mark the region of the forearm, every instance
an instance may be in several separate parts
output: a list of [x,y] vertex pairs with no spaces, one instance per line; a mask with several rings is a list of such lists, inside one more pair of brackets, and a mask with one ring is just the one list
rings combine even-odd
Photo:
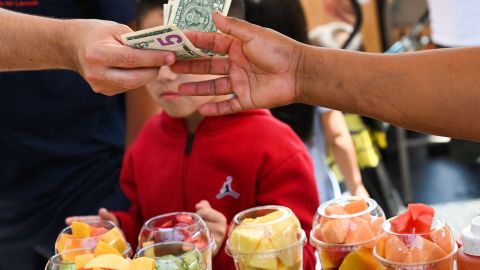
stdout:
[[63,20],[59,20],[27,15],[13,12],[0,8],[0,45],[2,48],[0,51],[0,71],[19,70],[61,69],[73,69],[75,65],[73,59],[71,47],[71,41],[68,35],[72,32],[70,28],[71,22]]
[[354,149],[352,141],[348,137],[344,136],[338,136],[335,140],[330,146],[336,162],[338,166],[344,177],[345,182],[349,191],[354,194],[358,187],[363,185],[361,176],[356,157],[355,149]]
[[301,86],[299,101],[364,115],[415,130],[448,136],[480,140],[480,125],[476,124],[476,118],[480,111],[480,85],[477,73],[480,68],[480,48],[441,50],[411,54],[391,55],[377,55],[309,47],[304,54],[298,77],[297,88]]

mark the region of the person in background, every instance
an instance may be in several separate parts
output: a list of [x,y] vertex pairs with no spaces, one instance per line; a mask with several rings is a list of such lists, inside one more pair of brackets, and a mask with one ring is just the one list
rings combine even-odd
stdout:
[[[66,220],[67,224],[75,220],[110,220],[120,225],[130,243],[135,247],[142,224],[149,219],[160,214],[182,211],[197,212],[206,222],[217,244],[216,255],[213,259],[213,269],[235,270],[233,259],[225,253],[225,241],[228,225],[237,213],[252,207],[267,205],[282,205],[290,208],[298,217],[304,230],[309,233],[314,215],[319,204],[312,163],[306,147],[289,127],[273,117],[268,110],[253,110],[221,117],[203,117],[198,112],[198,108],[208,102],[224,100],[229,96],[187,97],[178,95],[178,87],[181,83],[219,78],[215,76],[182,75],[174,73],[167,67],[162,67],[157,80],[146,86],[152,97],[165,111],[153,117],[146,125],[125,156],[120,181],[123,190],[132,204],[128,212],[110,212],[106,209],[100,209],[97,217],[71,217]],[[141,29],[163,24],[163,6],[167,0],[140,0],[138,6]],[[304,269],[314,269],[315,259],[313,247],[306,245],[304,249]],[[244,17],[243,0],[233,0],[229,14],[240,18]]]
[[[0,72],[0,159],[3,163],[0,167],[0,269],[43,269],[48,258],[54,253],[54,244],[58,233],[65,227],[64,218],[77,213],[88,214],[95,213],[100,206],[118,210],[128,209],[129,203],[120,190],[118,179],[126,142],[125,135],[137,133],[130,126],[141,126],[142,117],[158,109],[140,101],[148,93],[140,90],[112,97],[96,94],[92,89],[108,94],[121,92],[130,87],[135,87],[147,82],[152,72],[158,74],[158,66],[167,62],[161,59],[164,54],[144,53],[122,45],[117,41],[118,34],[133,31],[123,24],[135,22],[134,0],[104,1],[87,1],[63,0],[59,1],[12,1],[13,5],[1,6],[14,11],[0,8],[1,42],[7,41],[12,44],[2,46],[0,53],[0,67],[1,71],[30,68],[37,69],[56,68],[57,70],[46,71]],[[33,15],[61,18],[95,18],[115,21],[119,23],[96,20],[76,19],[68,20],[50,19]],[[138,65],[139,69],[123,70]],[[90,85],[81,75],[90,80]],[[25,15],[16,12],[35,14]]]
[[[274,116],[286,123],[294,130],[307,146],[314,162],[315,176],[321,202],[327,201],[341,196],[340,186],[336,177],[330,169],[326,157],[327,149],[330,148],[345,180],[348,191],[353,195],[358,196],[369,197],[368,192],[363,184],[351,136],[347,127],[342,112],[325,108],[302,104],[293,104],[271,110]],[[305,17],[301,3],[297,0],[264,0],[258,1],[248,0],[247,5],[247,21],[269,28],[305,44],[309,43]]]

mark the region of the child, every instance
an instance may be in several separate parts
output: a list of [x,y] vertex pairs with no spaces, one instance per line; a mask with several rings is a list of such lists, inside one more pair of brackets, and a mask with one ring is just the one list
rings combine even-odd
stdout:
[[[164,112],[152,118],[146,125],[125,156],[120,180],[122,188],[131,202],[131,209],[127,212],[110,213],[105,209],[99,210],[99,217],[117,222],[125,233],[129,242],[135,247],[140,228],[145,221],[154,216],[170,212],[185,211],[196,211],[205,220],[217,243],[216,255],[213,259],[213,269],[235,269],[232,259],[224,251],[225,239],[229,223],[237,212],[256,206],[276,204],[291,208],[300,220],[307,234],[310,232],[312,220],[318,206],[317,190],[314,179],[312,163],[307,150],[302,142],[289,127],[276,120],[267,110],[254,110],[226,116],[205,118],[198,114],[198,108],[204,103],[218,100],[218,97],[194,97],[180,96],[177,89],[180,83],[212,79],[212,76],[174,74],[168,67],[162,67],[157,80],[147,85],[148,90],[156,102],[163,108]],[[139,5],[140,28],[147,28],[161,25],[163,21],[163,5],[167,1],[140,0]],[[304,269],[313,269],[315,264],[313,248],[306,244],[304,251]],[[244,4],[239,0],[232,0],[231,11],[239,18],[238,11]]]

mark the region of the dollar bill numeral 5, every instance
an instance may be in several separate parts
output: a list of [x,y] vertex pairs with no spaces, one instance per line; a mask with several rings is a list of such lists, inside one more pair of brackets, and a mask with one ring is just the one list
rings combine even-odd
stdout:
[[164,40],[161,38],[157,38],[157,41],[163,46],[167,46],[176,44],[180,44],[183,40],[181,36],[177,35],[169,35],[165,37],[165,40]]

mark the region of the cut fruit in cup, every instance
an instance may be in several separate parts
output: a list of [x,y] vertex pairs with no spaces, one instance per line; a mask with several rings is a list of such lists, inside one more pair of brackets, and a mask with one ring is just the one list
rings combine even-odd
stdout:
[[290,209],[280,206],[264,206],[245,210],[237,214],[234,218],[230,227],[229,235],[226,246],[227,253],[234,258],[235,264],[237,269],[284,269],[297,270],[302,268],[302,261],[303,247],[306,241],[305,233],[301,230],[299,221]]
[[320,261],[323,269],[349,269],[353,264],[358,264],[358,267],[366,267],[366,270],[374,262],[372,252],[374,244],[381,231],[382,225],[385,221],[385,216],[383,211],[374,200],[360,197],[347,197],[336,199],[323,203],[318,209],[314,219],[312,230],[310,237],[310,243],[318,250],[320,257]]
[[415,266],[419,269],[453,269],[453,261],[457,248],[455,244],[453,235],[450,229],[441,218],[435,217],[433,208],[422,204],[411,204],[406,212],[385,222],[382,227],[382,232],[378,240],[375,245],[374,256],[380,264],[382,269],[400,268],[410,266]]
[[187,242],[195,245],[201,252],[210,270],[211,268],[212,253],[216,246],[215,242],[205,222],[196,213],[184,212],[176,212],[157,216],[150,219],[143,225],[139,235],[139,244],[138,249],[144,248],[158,243],[181,242]]
[[123,254],[127,253],[128,257],[131,252],[130,246],[127,242],[123,233],[120,229],[111,222],[107,221],[96,221],[94,222],[88,222],[84,223],[80,222],[73,222],[71,226],[69,226],[62,230],[57,239],[55,245],[56,253],[61,253],[69,250],[83,248],[94,248],[101,242],[115,248],[119,254]]

